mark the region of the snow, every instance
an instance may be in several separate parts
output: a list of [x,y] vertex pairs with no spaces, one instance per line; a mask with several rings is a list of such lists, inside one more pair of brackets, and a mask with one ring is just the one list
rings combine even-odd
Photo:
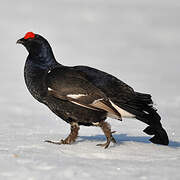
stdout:
[[[180,5],[178,0],[167,1],[161,0],[157,1],[147,0],[113,0],[109,1],[101,0],[69,0],[39,1],[31,0],[27,1],[21,0],[17,1],[1,0],[0,12],[1,22],[1,42],[0,51],[1,55],[0,78],[1,85],[0,94],[0,180],[37,180],[41,179],[48,180],[70,179],[85,180],[97,179],[99,180],[110,179],[169,180],[180,180],[180,156],[180,118],[180,80],[179,71],[180,63],[179,59],[180,37]],[[23,76],[23,67],[27,52],[23,47],[14,43],[28,31],[39,33],[46,37],[52,45],[55,55],[60,62],[66,65],[73,65],[82,64],[98,68],[113,74],[134,87],[137,91],[151,93],[162,118],[162,122],[169,135],[171,145],[167,146],[156,145],[149,142],[150,137],[141,132],[147,125],[132,119],[125,119],[121,122],[116,120],[108,119],[116,133],[114,135],[117,141],[117,145],[112,144],[107,150],[95,145],[106,140],[99,128],[91,127],[81,127],[80,133],[76,143],[72,145],[57,145],[45,143],[44,140],[58,140],[66,137],[69,131],[69,125],[57,117],[44,106],[33,99],[25,87]]]

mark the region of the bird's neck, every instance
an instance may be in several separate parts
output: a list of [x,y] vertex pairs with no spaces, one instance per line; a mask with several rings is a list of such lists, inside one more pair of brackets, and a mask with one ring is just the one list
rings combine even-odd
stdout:
[[44,48],[40,49],[38,49],[38,53],[34,52],[36,51],[31,52],[30,51],[26,61],[26,64],[28,64],[30,69],[32,68],[35,69],[40,69],[49,71],[51,69],[58,64],[51,49],[51,48],[42,49]]
[[57,61],[54,61],[56,60],[49,57],[46,58],[42,57],[34,57],[28,56],[28,57],[26,61],[26,66],[30,67],[29,68],[29,69],[36,70],[41,70],[49,72],[48,71],[50,70],[58,64]]

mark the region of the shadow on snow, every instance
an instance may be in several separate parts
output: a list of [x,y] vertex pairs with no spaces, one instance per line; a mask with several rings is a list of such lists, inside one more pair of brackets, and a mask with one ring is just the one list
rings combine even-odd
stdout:
[[[137,142],[149,144],[152,142],[149,141],[150,137],[146,136],[129,136],[126,134],[114,134],[113,136],[116,140],[119,145],[123,143],[124,142]],[[104,135],[97,135],[95,136],[82,136],[78,137],[81,138],[76,142],[82,142],[87,140],[92,141],[106,141],[106,139]],[[180,147],[180,142],[173,141],[169,141],[169,143],[168,147],[176,148]]]

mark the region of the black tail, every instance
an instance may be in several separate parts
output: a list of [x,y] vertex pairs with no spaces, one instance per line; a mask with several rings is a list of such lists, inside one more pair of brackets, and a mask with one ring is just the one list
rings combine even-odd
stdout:
[[169,141],[168,136],[166,132],[161,125],[161,127],[148,126],[148,127],[144,129],[144,132],[149,135],[154,135],[150,140],[151,142],[157,144],[168,145],[169,143]]
[[122,105],[122,104],[118,105],[125,110],[135,115],[137,119],[149,125],[145,130],[143,131],[149,135],[155,135],[149,140],[152,142],[156,144],[168,145],[169,143],[168,136],[166,132],[163,128],[160,121],[161,119],[161,118],[157,112],[157,111],[153,106],[153,102],[151,98],[151,95],[147,94],[144,94],[136,92],[135,97],[129,101]]

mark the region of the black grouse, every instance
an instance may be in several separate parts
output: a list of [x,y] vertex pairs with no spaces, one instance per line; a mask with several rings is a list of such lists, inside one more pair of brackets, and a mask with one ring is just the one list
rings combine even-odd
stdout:
[[139,93],[135,91],[129,86],[115,77],[102,71],[86,66],[78,66],[70,67],[59,64],[55,58],[52,49],[47,40],[40,35],[28,32],[25,36],[17,41],[17,43],[24,45],[29,54],[26,60],[24,71],[25,82],[29,91],[36,100],[48,106],[49,109],[62,119],[71,125],[71,132],[67,138],[58,142],[46,141],[47,142],[57,144],[70,144],[74,142],[78,135],[79,125],[90,126],[99,126],[102,130],[107,138],[107,142],[103,144],[97,144],[106,148],[107,148],[111,142],[116,143],[115,139],[113,138],[111,129],[109,124],[105,121],[107,117],[111,117],[120,120],[124,117],[127,118],[135,118],[147,124],[149,126],[143,130],[146,134],[154,136],[149,140],[156,144],[168,145],[169,142],[167,134],[160,122],[161,118],[153,106],[153,102],[150,94]]

